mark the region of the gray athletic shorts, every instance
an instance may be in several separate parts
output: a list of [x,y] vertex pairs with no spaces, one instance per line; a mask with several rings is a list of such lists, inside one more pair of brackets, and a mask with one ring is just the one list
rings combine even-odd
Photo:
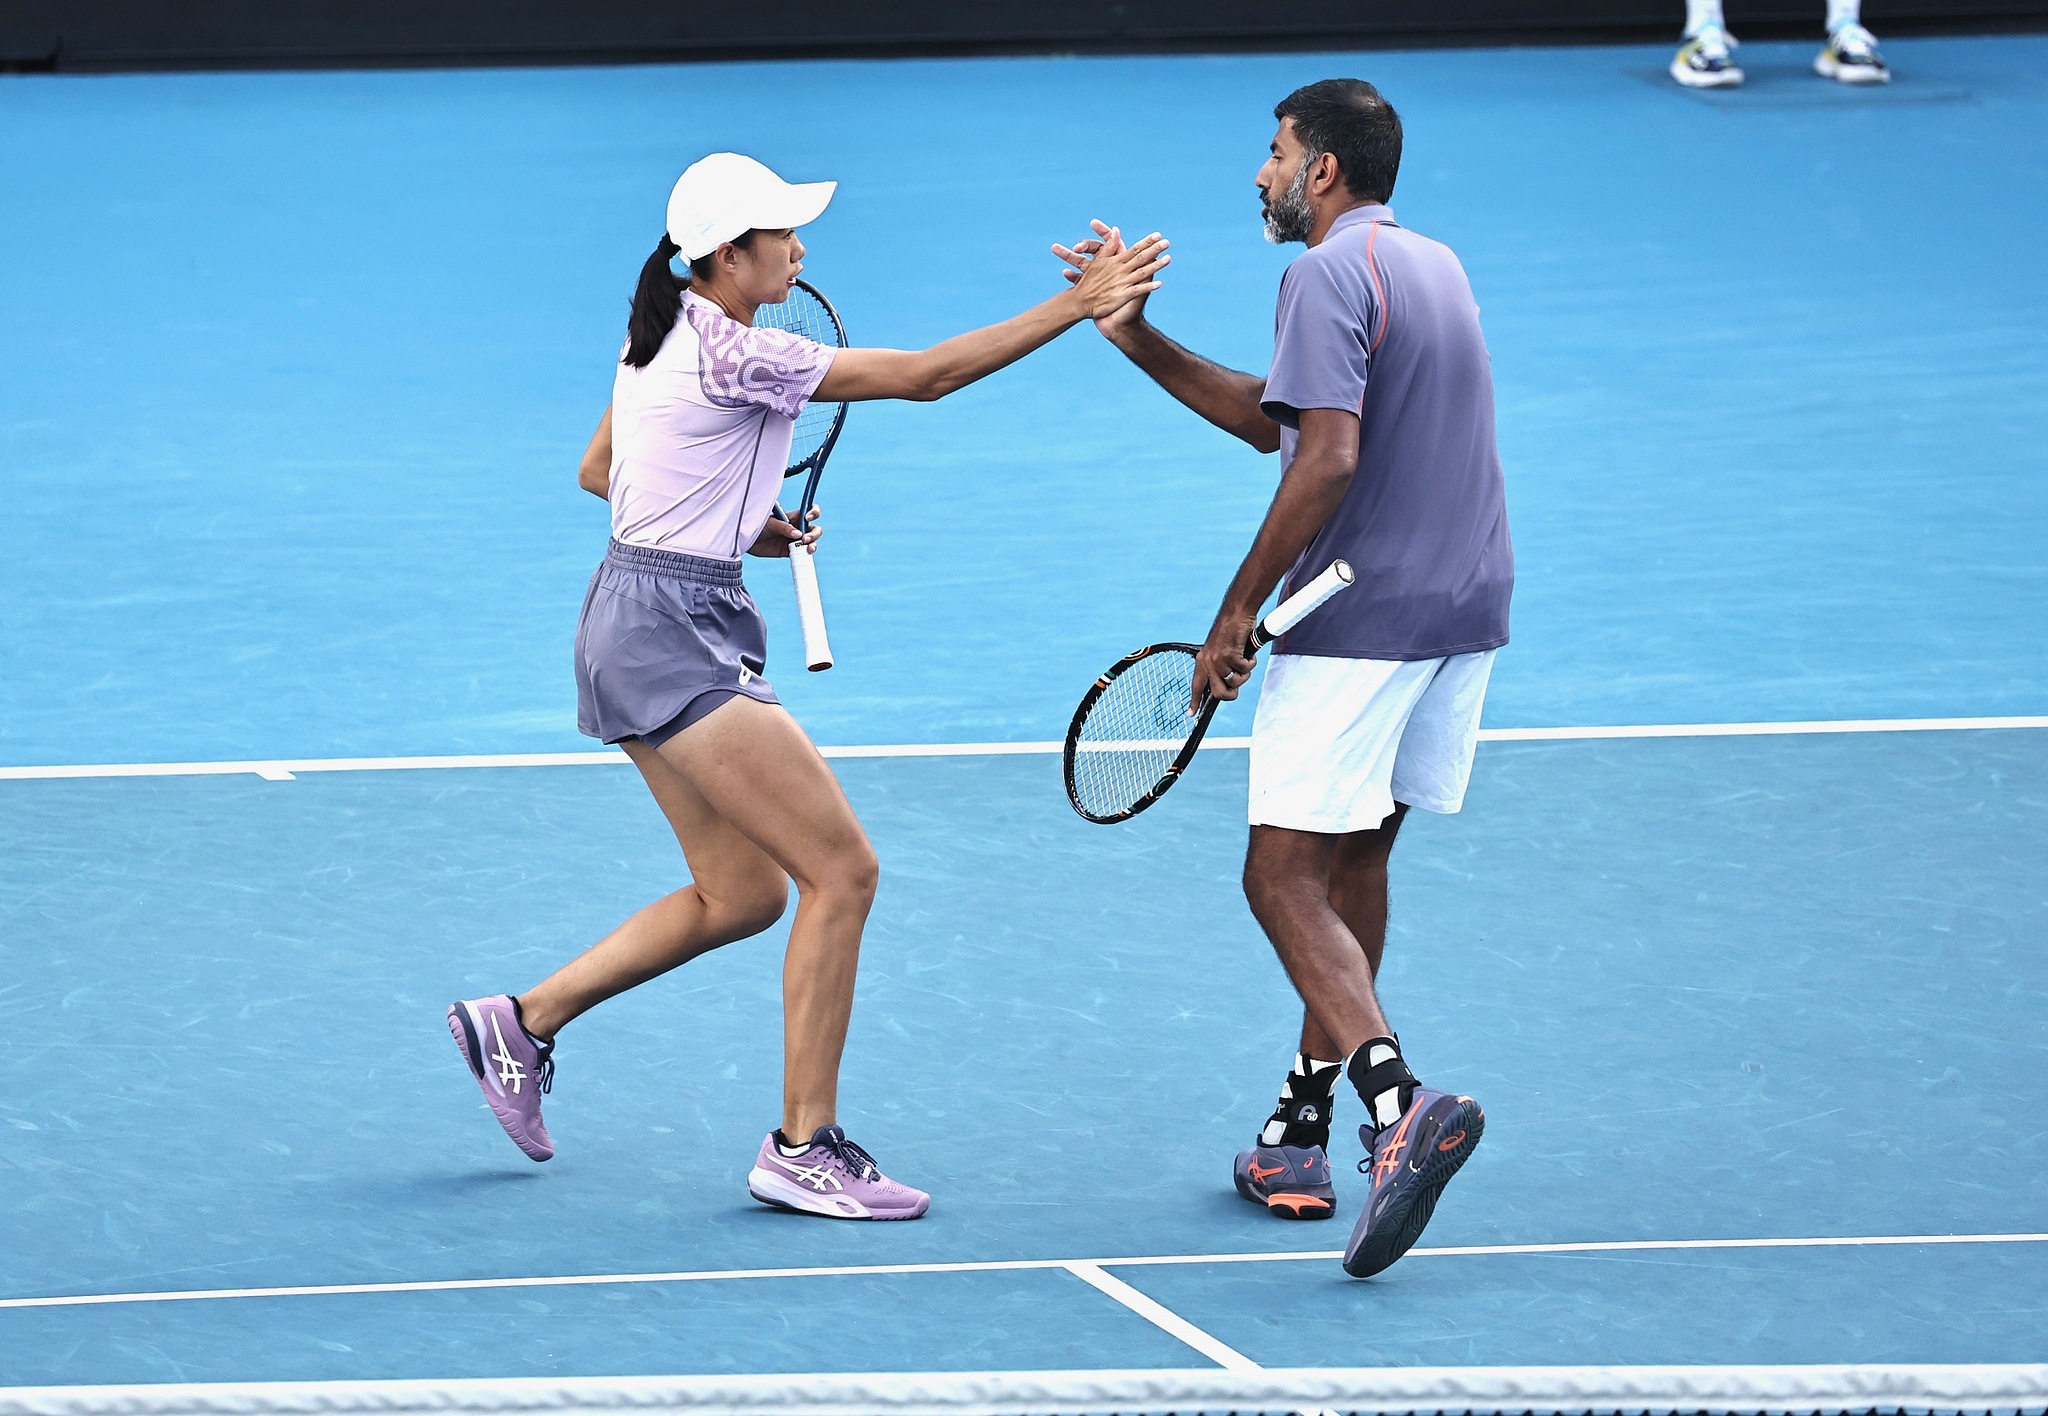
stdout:
[[575,640],[579,731],[612,744],[636,736],[658,747],[736,695],[774,704],[779,701],[765,678],[766,628],[760,612],[743,585],[740,562],[709,559],[613,541],[590,583]]

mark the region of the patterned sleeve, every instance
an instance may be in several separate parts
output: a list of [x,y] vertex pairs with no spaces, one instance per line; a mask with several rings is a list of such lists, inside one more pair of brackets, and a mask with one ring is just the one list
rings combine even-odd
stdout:
[[795,418],[811,397],[829,369],[835,350],[786,331],[744,326],[719,313],[686,300],[685,311],[701,343],[700,382],[707,401],[722,407],[760,406],[787,418]]

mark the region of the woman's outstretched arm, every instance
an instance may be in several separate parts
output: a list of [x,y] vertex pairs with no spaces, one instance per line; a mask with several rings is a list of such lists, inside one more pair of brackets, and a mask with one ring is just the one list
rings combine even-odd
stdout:
[[1011,319],[951,338],[922,352],[852,347],[838,352],[812,398],[825,402],[895,399],[926,401],[938,399],[1024,357],[1080,322],[1103,317],[1160,287],[1156,275],[1170,260],[1165,239],[1156,233],[1127,248],[1114,232],[1079,281],[1070,288]]

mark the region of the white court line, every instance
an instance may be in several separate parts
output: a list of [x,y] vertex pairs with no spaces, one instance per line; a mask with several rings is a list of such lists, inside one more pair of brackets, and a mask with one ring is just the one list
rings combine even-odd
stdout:
[[1097,1263],[1073,1262],[1063,1266],[1076,1277],[1228,1370],[1243,1372],[1259,1371],[1259,1365],[1220,1340],[1138,1290],[1107,1273]]
[[1583,726],[1575,727],[1480,729],[1480,741],[1573,741],[1650,738],[1687,738],[2030,729],[2048,728],[2048,715],[2018,716],[1831,720],[1653,725]]
[[[1034,1259],[509,1277],[199,1290],[167,1290],[88,1295],[0,1298],[0,1310],[186,1301],[667,1283],[729,1280],[1055,1270],[1081,1265],[1102,1269],[1152,1266],[1284,1262],[1339,1259],[1339,1250],[1057,1259]],[[2048,1243],[2048,1233],[2017,1233],[1606,1241],[1414,1248],[1408,1258],[1584,1254],[1616,1252],[1982,1244]]]
[[[198,762],[0,766],[0,780],[31,780],[252,775],[271,781],[289,781],[300,773],[600,765],[624,765],[628,759],[616,750],[578,752],[253,760]],[[1877,719],[1480,729],[1481,742],[1571,741],[2033,729],[2048,728],[2048,715],[2028,716]],[[820,750],[826,758],[925,758],[1060,754],[1064,744],[1058,741],[823,746]],[[1202,743],[1203,749],[1247,749],[1250,736],[1211,736]],[[1105,750],[1114,744],[1097,744],[1090,750]]]

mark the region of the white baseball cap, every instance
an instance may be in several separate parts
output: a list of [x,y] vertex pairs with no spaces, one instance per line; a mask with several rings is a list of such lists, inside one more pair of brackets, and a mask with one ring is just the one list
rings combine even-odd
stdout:
[[692,262],[753,229],[779,230],[808,224],[823,212],[836,190],[836,181],[789,184],[761,162],[735,152],[711,153],[690,166],[676,182],[667,204],[667,230],[684,260]]

